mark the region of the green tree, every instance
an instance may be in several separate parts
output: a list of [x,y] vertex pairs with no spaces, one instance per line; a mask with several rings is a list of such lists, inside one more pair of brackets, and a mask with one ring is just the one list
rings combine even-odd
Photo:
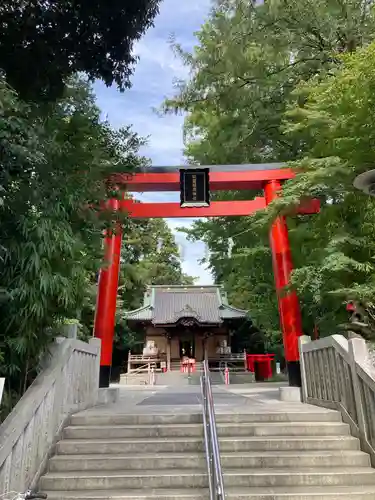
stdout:
[[[267,225],[272,217],[288,208],[301,196],[312,195],[322,199],[322,211],[312,219],[308,227],[310,236],[305,235],[307,227],[299,228],[299,239],[313,238],[315,245],[309,259],[294,272],[293,281],[300,293],[311,297],[312,308],[330,304],[331,312],[346,300],[360,300],[371,308],[375,295],[375,271],[374,266],[375,244],[374,232],[375,216],[375,200],[353,189],[353,182],[356,175],[373,167],[374,158],[371,145],[375,134],[372,87],[375,81],[373,63],[375,59],[375,44],[342,58],[343,67],[322,81],[313,80],[296,90],[296,104],[289,107],[286,134],[303,136],[307,146],[305,154],[301,160],[294,164],[302,170],[295,178],[285,184],[283,198],[272,205],[266,213],[258,217],[258,223]],[[375,338],[375,327],[365,333]],[[302,93],[304,97],[303,104],[299,97]]]
[[[324,208],[318,216],[288,218],[295,268],[293,281],[299,292],[305,332],[310,333],[318,322],[322,334],[334,333],[347,318],[343,304],[353,281],[363,290],[367,288],[372,270],[370,234],[373,229],[372,201],[352,191],[353,172],[348,177],[342,173],[342,163],[333,152],[344,146],[358,156],[363,151],[362,168],[370,164],[365,158],[371,155],[370,142],[364,143],[373,130],[367,120],[360,136],[361,122],[358,110],[357,130],[346,138],[331,137],[331,133],[351,121],[351,116],[344,106],[327,117],[325,108],[305,108],[306,99],[310,102],[317,86],[331,82],[347,63],[344,55],[353,53],[371,41],[374,31],[374,2],[345,0],[271,0],[255,7],[245,0],[217,1],[209,18],[198,34],[199,44],[192,53],[185,53],[177,43],[174,47],[191,70],[188,82],[179,82],[177,95],[163,103],[166,112],[183,110],[188,113],[185,123],[186,153],[192,163],[205,164],[226,164],[301,160],[294,165],[307,171],[286,185],[284,201],[275,204],[264,216],[239,220],[224,218],[197,223],[189,235],[206,240],[211,252],[208,260],[216,278],[224,283],[235,304],[249,309],[257,323],[264,325],[271,336],[278,335],[278,317],[272,280],[270,253],[268,249],[268,228],[273,217],[305,195],[320,197]],[[213,199],[228,199],[251,198],[259,193],[234,193],[215,194]],[[359,92],[362,86],[358,69],[354,66],[349,71]],[[337,91],[332,93],[333,108],[343,82],[337,82]],[[350,103],[355,108],[357,95]]]
[[158,11],[159,0],[125,0],[111,1],[101,0],[93,2],[82,0],[52,0],[47,2],[40,0],[2,0],[0,7],[0,23],[2,27],[0,42],[0,67],[4,72],[9,83],[26,99],[55,99],[62,96],[66,79],[77,73],[84,72],[92,79],[101,79],[108,85],[114,83],[122,90],[130,85],[130,77],[136,59],[132,52],[134,41],[138,40],[151,24]]
[[0,243],[0,287],[5,293],[5,300],[0,301],[0,351],[3,356],[0,373],[7,378],[8,392],[22,393],[34,377],[40,355],[55,334],[51,328],[65,318],[77,318],[88,303],[92,303],[95,274],[102,262],[102,232],[111,222],[113,215],[99,210],[100,202],[109,195],[107,180],[116,165],[116,172],[129,171],[136,165],[145,164],[145,160],[138,156],[138,149],[144,142],[128,128],[116,131],[100,119],[100,111],[95,104],[95,99],[88,85],[80,80],[73,81],[68,87],[66,96],[48,109],[23,102],[1,79],[0,88],[2,111],[0,118],[0,140],[2,155],[0,175],[0,224],[2,229]]
[[374,29],[372,1],[332,0],[272,0],[256,7],[249,6],[248,0],[216,1],[216,7],[198,34],[199,45],[191,54],[184,52],[177,43],[174,48],[191,70],[191,79],[179,82],[177,95],[165,103],[164,109],[168,111],[184,110],[188,111],[185,127],[187,145],[186,152],[193,162],[226,164],[265,161],[283,161],[295,158],[304,144],[294,138],[285,136],[280,129],[291,94],[300,82],[308,80],[315,75],[325,75],[341,63],[338,54],[352,50],[371,39]]

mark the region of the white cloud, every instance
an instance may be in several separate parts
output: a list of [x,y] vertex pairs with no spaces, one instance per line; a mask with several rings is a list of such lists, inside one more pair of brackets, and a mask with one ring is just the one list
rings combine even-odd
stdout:
[[[169,41],[164,37],[155,37],[152,41],[152,46],[147,39],[141,39],[135,47],[134,53],[140,58],[140,69],[137,76],[148,71],[147,65],[157,65],[169,75],[172,74],[174,78],[178,78],[185,79],[188,75],[188,69],[181,60],[176,57],[172,50]],[[152,83],[156,84],[156,88],[160,89],[160,81]]]
[[[135,46],[135,52],[140,58],[135,71],[132,88],[122,94],[114,88],[108,88],[98,82],[95,86],[99,106],[112,124],[116,127],[132,124],[134,130],[142,136],[149,136],[148,145],[143,148],[142,153],[151,158],[154,165],[176,165],[183,164],[183,117],[171,115],[160,117],[152,110],[160,106],[165,97],[174,93],[173,80],[187,78],[188,70],[174,55],[169,45],[170,34],[174,34],[178,42],[189,51],[196,43],[193,33],[198,30],[205,20],[211,4],[211,0],[191,0],[187,1],[164,0],[161,6],[160,13],[155,21],[155,25]],[[176,231],[177,228],[187,226],[192,223],[191,219],[169,219],[167,221],[181,250],[182,266],[185,273],[198,277],[197,284],[212,284],[212,276],[198,261],[207,253],[203,242],[188,242],[184,234]],[[179,193],[144,193],[137,197],[144,201],[179,201]]]

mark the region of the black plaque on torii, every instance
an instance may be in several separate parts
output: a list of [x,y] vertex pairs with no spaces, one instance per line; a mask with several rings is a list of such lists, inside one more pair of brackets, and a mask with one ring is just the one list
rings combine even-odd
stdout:
[[180,203],[181,207],[206,207],[210,205],[209,173],[209,168],[189,168],[187,169],[180,169]]

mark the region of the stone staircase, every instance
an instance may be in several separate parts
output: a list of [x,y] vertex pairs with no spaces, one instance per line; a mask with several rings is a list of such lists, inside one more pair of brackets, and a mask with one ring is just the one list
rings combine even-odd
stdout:
[[[203,437],[202,418],[201,414],[150,414],[134,415],[87,412],[73,416],[49,463],[48,472],[41,478],[40,489],[47,492],[49,500],[111,500],[209,500]],[[310,411],[273,411],[259,408],[252,413],[216,413],[226,496],[227,500],[373,500],[375,496],[375,470],[370,467],[369,456],[359,450],[359,441],[350,435],[348,427],[337,412],[314,408]]]
[[40,489],[48,493],[48,498],[52,500],[105,499],[178,499],[208,499],[208,483],[203,441],[202,417],[200,414],[180,415],[167,414],[163,415],[73,415],[69,426],[65,429],[63,439],[57,444],[55,456],[50,460],[48,472],[41,478]]
[[349,426],[343,423],[338,412],[318,409],[311,412],[289,413],[284,412],[228,415],[217,414],[217,422],[225,489],[229,500],[369,500],[375,498],[375,470],[371,468],[369,456],[359,450],[359,441],[350,435]]
[[177,371],[178,373],[180,370],[180,360],[172,360],[171,363],[171,370],[175,372]]

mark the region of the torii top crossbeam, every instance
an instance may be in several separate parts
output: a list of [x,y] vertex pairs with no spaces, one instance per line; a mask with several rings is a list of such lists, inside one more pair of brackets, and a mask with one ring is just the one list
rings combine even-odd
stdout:
[[181,169],[209,169],[210,173],[210,191],[231,190],[259,190],[263,189],[266,182],[273,180],[284,181],[292,178],[296,175],[293,170],[289,168],[285,168],[283,163],[271,163],[269,164],[214,165],[210,166],[197,165],[179,166],[157,166],[141,168],[136,169],[134,173],[130,174],[116,174],[112,176],[112,180],[119,185],[126,185],[128,190],[132,192],[143,192],[180,191],[180,175],[179,173]]
[[[261,191],[269,181],[283,182],[294,177],[295,173],[291,168],[285,168],[284,163],[270,163],[268,164],[253,164],[198,166],[194,165],[184,166],[158,166],[139,168],[130,174],[115,174],[110,178],[116,185],[126,187],[127,191],[136,193],[151,192],[175,192],[180,191],[180,169],[209,169],[210,175],[209,185],[210,191],[252,190]],[[181,207],[179,203],[168,202],[164,203],[139,203],[129,199],[118,202],[118,209],[128,212],[131,218],[184,218],[234,216],[247,216],[265,208],[267,204],[264,196],[259,196],[252,200],[213,201],[208,207]],[[316,199],[300,205],[297,210],[297,214],[312,214],[319,211],[319,203]]]

